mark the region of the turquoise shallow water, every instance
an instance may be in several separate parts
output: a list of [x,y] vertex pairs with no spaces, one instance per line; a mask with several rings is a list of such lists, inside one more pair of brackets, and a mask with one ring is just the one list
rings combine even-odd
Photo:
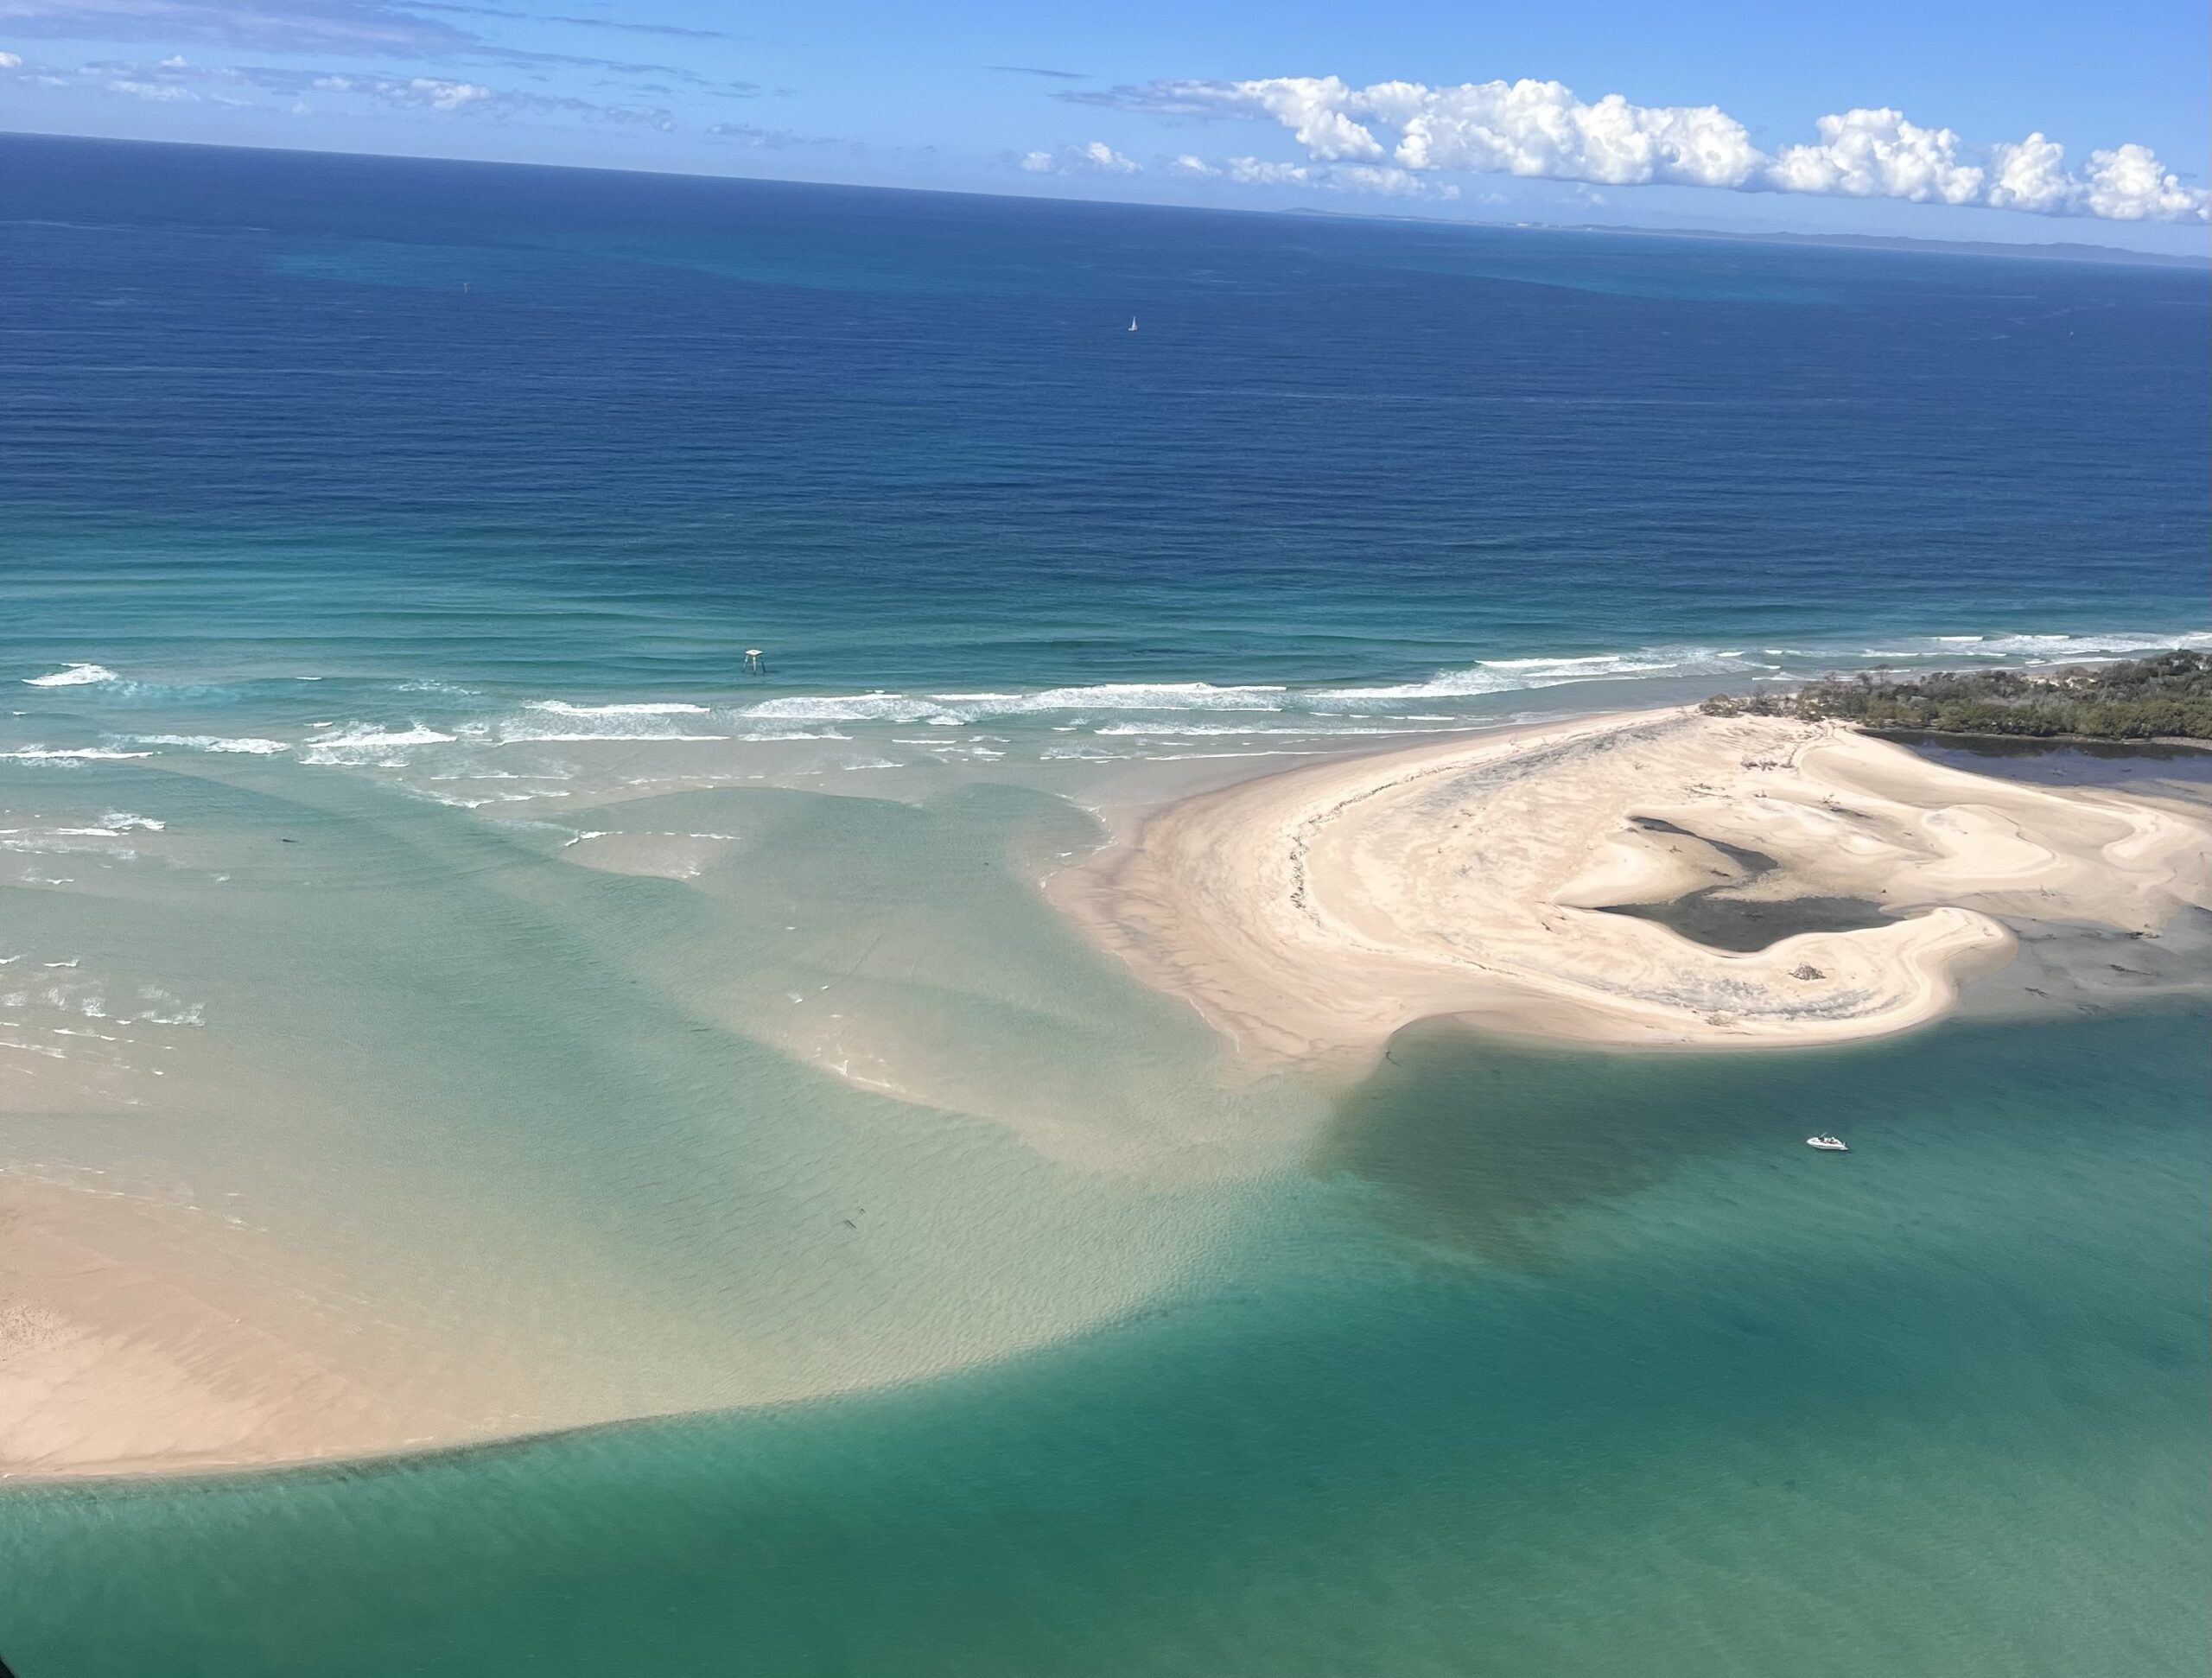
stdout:
[[[1834,1675],[1836,1678],[2140,1678],[2196,1671],[2206,1628],[2206,1020],[2154,1011],[2028,1026],[1950,1026],[1878,1048],[1726,1058],[1535,1056],[1426,1031],[1350,1099],[1293,1199],[1304,1211],[1233,1274],[1074,1343],[914,1389],[749,1415],[631,1426],[395,1466],[205,1484],[17,1494],[4,1522],[6,1653],[20,1674],[493,1674],[541,1670],[850,1675]],[[1812,1128],[1841,1130],[1857,1151],[1838,1160],[1802,1147]]]

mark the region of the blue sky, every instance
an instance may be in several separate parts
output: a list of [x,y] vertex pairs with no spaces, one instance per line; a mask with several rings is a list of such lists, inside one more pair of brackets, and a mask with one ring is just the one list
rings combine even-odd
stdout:
[[1078,9],[976,0],[954,6],[705,3],[700,0],[0,0],[0,130],[554,162],[1258,208],[1318,208],[1475,219],[2089,242],[2180,252],[2205,250],[2212,32],[2202,0],[2108,0],[2093,10],[2030,0],[1972,5],[1872,1],[1821,10],[1726,1],[1692,7],[1600,0],[1570,10],[1421,3],[1137,0]]

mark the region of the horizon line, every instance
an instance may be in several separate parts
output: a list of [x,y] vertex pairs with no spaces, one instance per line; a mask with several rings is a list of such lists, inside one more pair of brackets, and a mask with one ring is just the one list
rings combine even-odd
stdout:
[[651,166],[482,158],[452,155],[81,134],[49,130],[0,129],[0,141],[55,141],[134,148],[260,153],[301,157],[356,158],[382,162],[454,164],[470,167],[613,175],[847,190],[1261,217],[1298,215],[1497,232],[1578,232],[1741,242],[1832,245],[1979,255],[2010,259],[2065,260],[2136,265],[2212,268],[2212,251],[2164,252],[2075,240],[1963,239],[1848,231],[1819,232],[1484,219],[1418,213],[1404,208],[1373,211],[1324,204],[1296,203],[1268,207],[1195,204],[1156,199],[1080,196],[977,187],[956,188],[804,179]]

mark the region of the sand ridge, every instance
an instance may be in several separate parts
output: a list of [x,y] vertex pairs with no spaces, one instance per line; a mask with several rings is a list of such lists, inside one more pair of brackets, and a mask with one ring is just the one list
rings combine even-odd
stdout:
[[[1188,800],[1156,815],[1135,837],[1054,878],[1052,897],[1153,984],[1185,998],[1259,1062],[1363,1059],[1404,1024],[1455,1014],[1497,1028],[1612,1046],[1801,1045],[1863,1039],[1918,1025],[1947,1011],[1963,977],[2005,960],[2013,940],[1999,917],[2097,921],[2148,938],[2184,906],[2208,904],[2207,827],[2198,814],[2115,791],[2027,785],[1953,770],[1840,725],[1669,710],[1605,715],[1306,766]],[[1745,893],[1763,899],[1849,894],[1899,917],[1855,931],[1803,932],[1751,952],[1714,949],[1607,906],[1663,901],[1744,871],[1712,841],[1773,861]]]

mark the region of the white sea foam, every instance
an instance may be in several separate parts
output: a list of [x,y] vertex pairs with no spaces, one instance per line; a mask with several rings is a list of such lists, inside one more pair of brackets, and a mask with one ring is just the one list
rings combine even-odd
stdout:
[[140,988],[138,994],[140,1001],[154,1005],[132,1016],[125,1016],[125,1023],[200,1027],[205,1026],[203,1002],[184,1003],[181,999],[156,986]]
[[149,758],[155,754],[143,751],[124,751],[105,747],[49,748],[38,745],[32,745],[10,752],[0,753],[0,759],[28,762],[52,761],[122,760]]
[[102,817],[104,825],[120,833],[136,829],[158,832],[165,829],[167,823],[164,820],[145,817],[125,811],[111,811]]
[[137,853],[130,849],[71,842],[72,836],[114,840],[121,836],[103,829],[61,829],[45,835],[24,836],[0,836],[0,852],[29,855],[96,855],[114,861],[134,861]]
[[314,747],[323,747],[347,745],[364,747],[390,747],[448,743],[455,737],[416,722],[405,730],[387,730],[371,725],[351,725],[342,733],[310,743]]
[[728,732],[700,732],[672,725],[671,718],[709,715],[709,708],[690,702],[667,702],[612,703],[600,706],[578,705],[557,700],[532,702],[520,713],[463,729],[471,737],[486,734],[493,744],[613,742],[680,742],[729,739]]
[[960,726],[985,719],[1087,711],[1270,711],[1283,709],[1289,690],[1279,686],[1222,686],[1203,682],[1172,683],[1109,683],[1030,691],[953,692],[916,696],[885,691],[860,695],[786,697],[762,702],[738,713],[751,719]]
[[259,737],[229,737],[211,735],[147,734],[121,737],[128,744],[170,747],[219,754],[275,755],[291,749],[288,741]]
[[612,742],[708,742],[729,740],[732,736],[715,734],[696,734],[651,729],[630,730],[535,730],[526,728],[503,728],[499,746],[536,743]]
[[1049,712],[1081,711],[1273,711],[1283,709],[1289,694],[1285,687],[1249,685],[1221,686],[1204,682],[1165,683],[1111,683],[1050,689],[1030,693],[938,694],[931,697],[965,718],[1028,715]]
[[1480,661],[1470,668],[1442,671],[1425,682],[1319,690],[1308,697],[1320,702],[1390,702],[1471,696],[1593,681],[1730,674],[1761,668],[1739,651],[1700,647],[1656,647],[1624,653],[1560,658]]
[[2177,650],[2212,650],[2212,632],[2200,632],[2162,635],[2145,632],[2109,632],[2094,633],[2018,633],[2000,635],[1927,637],[1893,646],[1874,646],[1863,649],[1859,657],[1887,659],[1918,659],[1961,657],[2023,659],[2055,664],[2085,659],[2109,658]]
[[86,663],[71,665],[63,670],[39,677],[22,678],[23,684],[43,688],[56,688],[98,684],[118,680],[117,673],[99,664]]
[[449,807],[467,810],[474,810],[493,804],[529,802],[540,796],[564,796],[560,794],[542,795],[523,792],[499,792],[474,797],[430,791],[415,792],[415,796]]
[[526,709],[572,717],[652,716],[707,714],[708,707],[689,702],[639,702],[587,706],[555,700],[533,702],[527,705]]
[[910,723],[946,721],[957,724],[966,720],[939,704],[888,691],[860,695],[789,697],[766,701],[742,709],[736,715],[748,720],[791,721]]
[[349,724],[339,731],[303,744],[297,752],[302,763],[325,766],[399,767],[406,765],[409,747],[450,743],[454,736],[416,722],[404,730],[394,730],[371,724]]

